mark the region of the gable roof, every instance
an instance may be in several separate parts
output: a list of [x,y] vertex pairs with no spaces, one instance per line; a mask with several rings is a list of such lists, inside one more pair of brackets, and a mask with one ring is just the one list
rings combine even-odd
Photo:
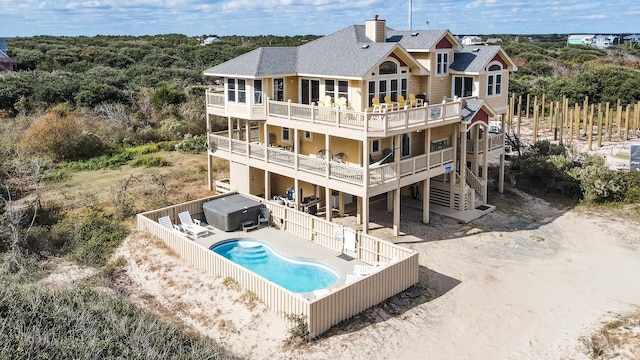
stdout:
[[497,115],[489,105],[483,100],[471,98],[466,100],[462,107],[461,112],[461,120],[469,125],[471,124],[471,121],[474,117],[480,110],[484,110],[490,117],[494,117]]
[[[484,46],[465,46],[461,51],[454,54],[454,62],[450,65],[450,69],[455,71],[473,73],[478,73],[482,72],[487,64],[499,54],[503,53],[501,46],[482,45]],[[507,59],[507,65],[515,71],[517,69],[514,63],[510,60],[508,56],[504,56],[502,60]]]
[[[396,42],[374,43],[366,37],[364,26],[354,25],[297,47],[259,48],[204,71],[204,75],[218,76],[261,77],[292,74],[343,77],[348,78],[364,78],[370,70],[382,60],[394,52],[405,53],[407,59],[412,59],[408,52]],[[415,60],[409,65],[427,73],[426,69]]]

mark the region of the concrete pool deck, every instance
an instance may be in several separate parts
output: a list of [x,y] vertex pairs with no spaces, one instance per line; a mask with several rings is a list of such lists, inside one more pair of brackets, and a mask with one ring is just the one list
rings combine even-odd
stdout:
[[[354,273],[355,265],[369,265],[364,262],[299,237],[284,231],[272,227],[262,226],[255,230],[247,232],[240,230],[227,232],[201,223],[210,231],[209,235],[199,237],[195,239],[191,234],[188,238],[200,245],[209,248],[213,245],[231,239],[248,239],[262,241],[268,244],[279,252],[288,256],[307,260],[320,261],[336,269],[339,273],[339,279],[333,284],[326,288],[331,290],[343,287],[346,283],[347,275]],[[301,293],[305,298],[312,299],[313,295],[309,293]]]

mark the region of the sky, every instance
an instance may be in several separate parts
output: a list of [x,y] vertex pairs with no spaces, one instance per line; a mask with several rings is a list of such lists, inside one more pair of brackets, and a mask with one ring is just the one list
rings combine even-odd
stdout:
[[634,0],[500,0],[349,0],[343,1],[327,0],[76,0],[0,0],[0,37],[22,37],[40,35],[69,36],[122,35],[151,35],[175,33],[191,36],[214,34],[219,36],[232,35],[325,35],[355,24],[362,24],[376,14],[387,22],[387,26],[397,30],[446,29],[457,35],[582,33],[613,34],[640,32],[640,0]]

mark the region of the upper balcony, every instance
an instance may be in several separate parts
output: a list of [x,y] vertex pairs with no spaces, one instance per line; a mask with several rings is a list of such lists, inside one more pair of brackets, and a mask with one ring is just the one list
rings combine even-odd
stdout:
[[[351,138],[364,139],[368,137],[385,137],[413,130],[420,130],[461,121],[461,100],[445,101],[441,103],[421,106],[399,108],[385,112],[359,111],[334,107],[327,107],[295,103],[291,101],[284,102],[267,99],[265,120],[274,125],[298,128],[308,128],[312,126],[319,129],[325,128],[329,130],[338,129]],[[255,114],[257,111],[250,111],[246,107],[234,105],[233,109],[226,103],[224,93],[207,91],[207,112],[215,115],[247,118],[248,114]]]

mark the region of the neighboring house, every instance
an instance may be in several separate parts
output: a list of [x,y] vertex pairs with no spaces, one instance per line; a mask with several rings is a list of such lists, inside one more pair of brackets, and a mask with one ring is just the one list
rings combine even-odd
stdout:
[[499,44],[503,42],[504,41],[500,38],[487,38],[486,43],[487,44]]
[[17,71],[17,61],[8,55],[8,46],[6,43],[5,39],[0,38],[0,72],[11,71]]
[[593,35],[581,34],[583,35],[569,35],[568,37],[567,44],[570,45],[578,45],[595,46],[596,37]]
[[221,40],[217,37],[208,37],[201,41],[200,45],[203,46],[218,42]]
[[632,34],[624,37],[623,38],[624,42],[627,43],[636,44],[640,43],[640,34]]
[[477,36],[466,36],[461,39],[462,46],[463,45],[467,46],[470,45],[479,45],[484,43],[481,37]]
[[[487,204],[488,159],[501,158],[501,172],[504,164],[504,133],[488,133],[489,121],[505,121],[508,112],[509,74],[518,68],[499,46],[464,46],[447,30],[395,31],[376,17],[362,25],[351,26],[298,47],[269,47],[257,49],[206,70],[204,74],[223,81],[224,91],[210,89],[206,95],[210,189],[219,186],[279,201],[309,212],[319,203],[321,215],[331,221],[334,211],[342,215],[349,204],[354,207],[363,232],[369,229],[370,207],[373,200],[386,198],[387,210],[391,213],[394,233],[399,234],[401,197],[410,198],[423,209],[422,222],[429,223],[429,211],[477,217],[495,207]],[[229,185],[214,181],[213,158],[229,159]],[[211,131],[214,117],[226,117],[228,130],[215,133]],[[398,102],[413,96],[418,100],[403,105]],[[502,190],[502,174],[499,185]]]
[[598,48],[604,48],[612,46],[617,44],[618,40],[618,36],[612,35],[596,35],[595,39],[595,43],[594,46]]

